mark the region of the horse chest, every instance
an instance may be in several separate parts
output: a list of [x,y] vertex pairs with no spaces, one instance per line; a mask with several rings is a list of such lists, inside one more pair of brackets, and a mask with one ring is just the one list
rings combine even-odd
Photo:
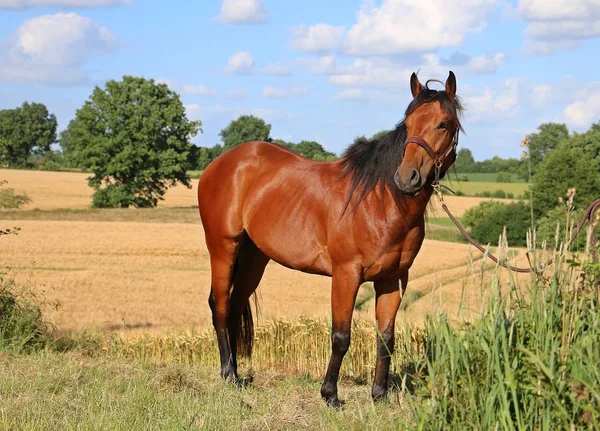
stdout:
[[387,247],[379,252],[376,257],[369,262],[365,262],[365,278],[369,280],[382,279],[399,276],[411,267],[421,247],[423,240],[423,235],[420,229],[416,229],[401,242]]

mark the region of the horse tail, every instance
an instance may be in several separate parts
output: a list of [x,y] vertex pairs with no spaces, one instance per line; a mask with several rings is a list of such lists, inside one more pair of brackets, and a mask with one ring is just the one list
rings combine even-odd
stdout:
[[[240,356],[250,358],[252,354],[253,343],[254,339],[254,323],[251,308],[250,297],[246,303],[241,314],[237,314],[235,307],[230,307],[229,324],[230,345],[235,347],[235,349]],[[230,301],[231,304],[235,304],[235,297],[239,290],[235,288],[235,282],[239,268],[239,262],[237,257],[232,272],[231,283],[233,284],[232,295]],[[258,305],[256,294],[253,293],[255,305]]]

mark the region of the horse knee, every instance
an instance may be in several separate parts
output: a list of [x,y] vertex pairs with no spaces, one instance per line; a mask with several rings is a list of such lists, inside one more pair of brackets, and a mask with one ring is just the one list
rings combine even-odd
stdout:
[[344,356],[348,350],[350,345],[350,331],[335,331],[332,336],[332,350],[339,355]]

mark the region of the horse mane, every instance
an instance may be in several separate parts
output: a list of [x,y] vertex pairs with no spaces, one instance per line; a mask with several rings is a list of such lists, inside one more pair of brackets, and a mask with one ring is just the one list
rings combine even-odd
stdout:
[[405,142],[407,138],[407,128],[405,122],[406,118],[410,115],[419,107],[427,103],[439,102],[443,110],[450,115],[458,130],[463,131],[459,116],[464,109],[458,96],[450,98],[445,91],[434,90],[429,88],[429,82],[441,82],[436,80],[428,80],[420,93],[411,102],[406,109],[404,117],[393,130],[375,139],[368,139],[364,137],[359,137],[346,149],[341,158],[342,170],[341,178],[352,176],[351,183],[342,214],[344,214],[357,189],[361,189],[354,207],[356,209],[365,196],[379,184],[382,189],[386,186],[393,191],[397,188],[394,181],[394,175],[403,158]]

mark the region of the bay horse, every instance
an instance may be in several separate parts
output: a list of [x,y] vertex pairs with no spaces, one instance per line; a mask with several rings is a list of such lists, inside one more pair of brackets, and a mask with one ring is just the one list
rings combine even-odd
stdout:
[[340,406],[337,384],[340,366],[350,344],[351,322],[357,293],[362,282],[373,281],[376,294],[376,319],[380,335],[377,341],[377,357],[372,396],[376,401],[386,395],[391,354],[394,348],[394,330],[396,315],[409,278],[409,270],[421,247],[425,234],[425,211],[436,181],[442,178],[455,159],[458,135],[462,128],[458,117],[463,108],[456,94],[456,78],[451,70],[442,90],[429,89],[429,81],[423,86],[414,72],[409,80],[413,98],[405,112],[405,118],[392,131],[377,139],[357,138],[339,160],[326,162],[313,161],[277,144],[259,141],[244,143],[225,152],[210,163],[201,176],[198,187],[198,204],[211,264],[211,287],[208,301],[218,342],[222,378],[241,384],[237,372],[237,354],[250,357],[253,340],[253,321],[249,301],[259,284],[269,260],[295,270],[332,277],[331,299],[332,327],[331,342],[332,352],[320,393],[328,405]]

